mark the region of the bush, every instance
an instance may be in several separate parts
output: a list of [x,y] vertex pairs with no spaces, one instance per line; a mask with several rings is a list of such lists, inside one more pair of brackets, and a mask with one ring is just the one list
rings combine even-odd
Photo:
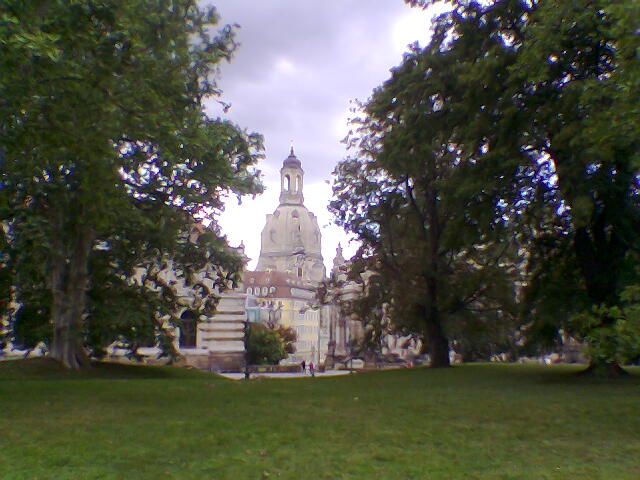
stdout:
[[259,323],[250,323],[248,343],[249,363],[258,365],[271,364],[276,364],[287,356],[282,339],[278,333]]

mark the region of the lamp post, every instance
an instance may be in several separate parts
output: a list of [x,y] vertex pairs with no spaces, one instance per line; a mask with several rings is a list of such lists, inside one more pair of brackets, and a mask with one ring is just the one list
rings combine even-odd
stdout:
[[249,347],[250,327],[250,323],[245,313],[244,330],[244,350],[245,348],[244,357],[244,377],[246,381],[250,378],[249,365]]
[[[321,304],[319,305],[318,306],[319,317],[318,328],[318,361],[317,363],[319,367],[321,360],[321,336],[323,324],[323,305]],[[325,359],[326,361],[326,356]]]
[[350,366],[349,373],[352,374],[353,372],[353,354],[354,348],[352,340],[350,339],[348,343],[349,352]]

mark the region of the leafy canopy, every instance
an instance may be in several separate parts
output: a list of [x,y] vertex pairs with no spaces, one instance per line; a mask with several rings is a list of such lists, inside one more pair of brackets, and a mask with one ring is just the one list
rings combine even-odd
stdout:
[[[17,302],[10,317],[16,344],[31,348],[37,341],[73,337],[96,354],[116,339],[131,347],[154,340],[171,349],[170,322],[175,319],[177,296],[175,286],[160,273],[171,268],[189,284],[206,267],[206,289],[224,288],[242,261],[230,251],[214,219],[226,195],[256,194],[262,189],[252,168],[262,147],[261,136],[247,133],[226,120],[208,118],[203,109],[204,100],[221,94],[216,84],[217,63],[230,58],[235,47],[232,28],[214,29],[218,16],[214,8],[203,10],[193,0],[71,2],[42,0],[29,2],[6,0],[0,18],[0,145],[0,210],[3,222],[1,281],[14,289],[2,289],[2,306],[6,311],[10,300]],[[207,231],[194,237],[191,232],[196,218],[212,221]]]
[[[633,1],[566,2],[553,0],[497,0],[489,2],[453,1],[451,11],[436,19],[431,42],[423,49],[413,46],[387,82],[376,90],[355,122],[359,128],[350,141],[360,154],[338,166],[333,209],[339,223],[362,239],[361,259],[370,259],[367,267],[385,278],[395,318],[418,329],[456,317],[458,326],[466,322],[460,315],[477,322],[487,312],[514,314],[513,292],[526,292],[523,320],[532,331],[557,333],[560,329],[587,341],[594,337],[584,331],[585,321],[572,322],[573,314],[583,311],[600,312],[590,331],[613,326],[617,311],[629,302],[621,297],[626,288],[637,284],[640,220],[640,165],[638,76],[640,57],[637,31],[638,3]],[[466,332],[453,323],[449,336]],[[424,8],[432,1],[408,1]],[[523,281],[525,260],[529,278]],[[398,306],[410,309],[399,316]]]

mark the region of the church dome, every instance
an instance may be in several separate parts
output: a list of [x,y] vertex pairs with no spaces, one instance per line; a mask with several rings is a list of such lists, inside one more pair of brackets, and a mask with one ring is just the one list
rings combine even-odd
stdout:
[[303,205],[287,205],[278,205],[273,214],[267,216],[267,221],[263,231],[261,253],[279,253],[286,252],[291,255],[298,255],[303,253],[307,255],[320,255],[321,249],[321,235],[316,216]]
[[301,168],[301,163],[299,159],[295,156],[294,151],[292,146],[288,157],[284,160],[283,165],[283,167]]
[[284,161],[280,171],[281,177],[281,183],[280,204],[272,214],[267,215],[267,220],[261,236],[261,250],[257,270],[267,270],[291,273],[303,280],[317,283],[323,280],[325,275],[325,269],[321,252],[321,234],[316,216],[304,206],[303,185],[304,172],[300,161],[295,155],[292,148],[290,154]]

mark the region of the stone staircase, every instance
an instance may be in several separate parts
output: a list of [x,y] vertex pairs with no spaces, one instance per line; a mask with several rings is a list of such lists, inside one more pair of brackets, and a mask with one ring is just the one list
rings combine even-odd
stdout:
[[199,345],[209,351],[208,360],[208,369],[216,371],[240,371],[244,366],[244,330],[246,294],[235,291],[222,293],[217,307],[216,314],[210,319],[199,324]]

